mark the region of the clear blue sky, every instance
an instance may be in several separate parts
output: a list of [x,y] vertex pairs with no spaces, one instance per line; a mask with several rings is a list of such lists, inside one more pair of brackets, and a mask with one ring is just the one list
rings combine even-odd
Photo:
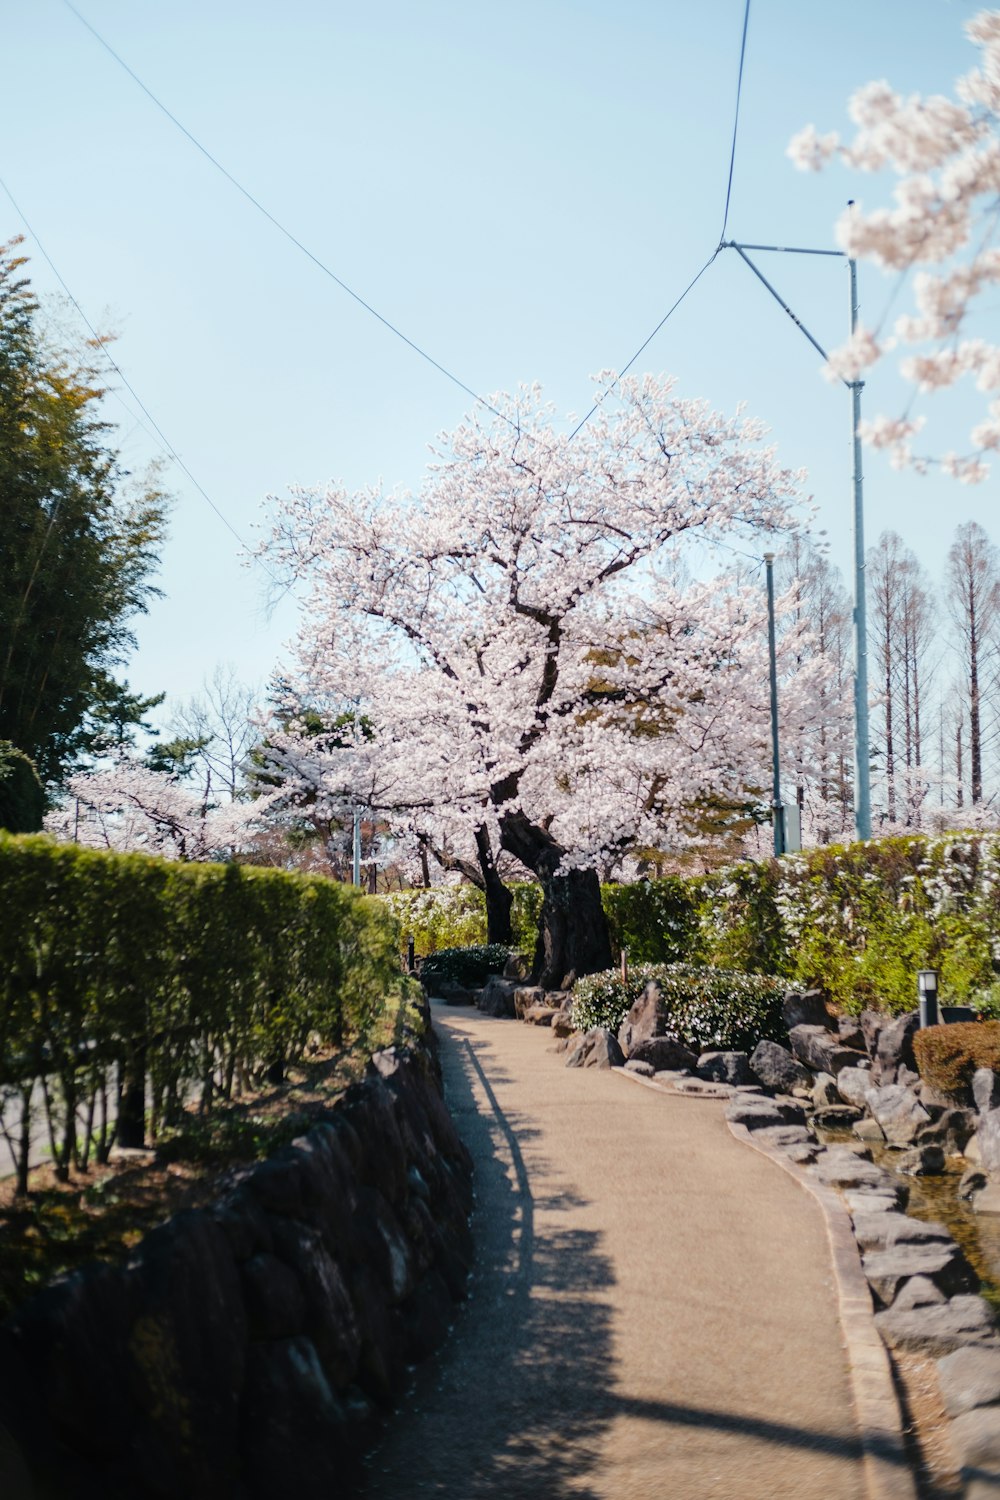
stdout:
[[[561,412],[587,410],[592,371],[624,364],[719,241],[744,0],[544,0],[477,3],[310,0],[76,0],[79,10],[198,139],[335,272],[469,385],[485,394],[537,378]],[[32,0],[6,12],[4,87],[0,94],[0,174],[91,321],[120,331],[114,356],[158,424],[237,532],[250,539],[265,495],[292,483],[419,484],[429,439],[461,418],[469,400],[348,298],[272,228],[179,133],[59,0]],[[844,128],[847,95],[870,78],[887,77],[900,91],[949,89],[974,58],[961,26],[980,7],[957,0],[842,0],[836,5],[753,0],[729,232],[742,240],[832,247],[832,226],[848,196],[875,203],[885,186],[836,168],[816,177],[797,174],[783,153],[802,124]],[[850,420],[848,395],[820,378],[817,357],[731,250],[723,254],[644,355],[638,368],[676,373],[682,391],[728,409],[742,399],[771,425],[783,462],[806,468],[839,564],[850,561]],[[166,594],[142,623],[128,678],[145,692],[193,693],[216,663],[232,661],[245,679],[265,679],[296,621],[290,599],[266,619],[260,570],[241,567],[236,542],[181,472],[167,471],[176,504],[159,582]],[[992,482],[977,489],[892,473],[876,454],[866,468],[867,539],[897,528],[936,577],[956,522],[975,517],[1000,540]],[[822,343],[837,344],[848,326],[847,271],[842,262],[774,256],[767,269]],[[125,460],[136,470],[157,454],[158,443],[114,401]],[[878,322],[890,285],[868,270],[861,291],[866,322]],[[867,412],[899,407],[890,379],[872,382]],[[44,293],[57,285],[29,236],[33,283]],[[25,227],[0,194],[0,231],[5,239]]]

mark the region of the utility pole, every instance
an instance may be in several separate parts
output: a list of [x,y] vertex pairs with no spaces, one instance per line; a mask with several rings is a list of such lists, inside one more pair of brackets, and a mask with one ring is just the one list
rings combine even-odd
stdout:
[[772,747],[772,818],[775,857],[785,853],[784,809],[781,799],[776,651],[773,571],[774,553],[769,552],[764,554],[767,590],[771,733]]
[[[861,444],[858,430],[860,422],[860,398],[865,382],[844,380],[844,384],[850,390],[852,403],[854,590],[853,620],[854,690],[854,805],[855,837],[863,841],[871,837],[871,821],[865,572]],[[841,251],[742,243],[723,240],[719,248],[733,248],[825,361],[829,359],[827,352],[750,258],[747,251],[827,256],[848,260],[850,275],[850,324],[852,333],[856,330],[858,314],[857,265]]]

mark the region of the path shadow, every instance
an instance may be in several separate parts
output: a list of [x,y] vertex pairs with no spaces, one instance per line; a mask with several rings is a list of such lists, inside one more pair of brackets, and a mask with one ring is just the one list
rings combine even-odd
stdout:
[[774,1449],[814,1451],[854,1464],[861,1459],[861,1443],[777,1420],[769,1421],[667,1401],[635,1400],[614,1389],[617,1377],[609,1290],[616,1279],[599,1234],[571,1224],[536,1235],[535,1212],[544,1205],[547,1221],[588,1204],[535,1149],[528,1172],[522,1149],[539,1134],[534,1120],[502,1110],[494,1086],[503,1086],[504,1072],[490,1057],[489,1034],[470,1041],[445,1031],[441,1048],[448,1104],[476,1160],[475,1232],[477,1260],[469,1297],[443,1351],[419,1373],[379,1448],[370,1456],[358,1496],[368,1500],[402,1500],[429,1495],[460,1500],[607,1500],[597,1474],[608,1425],[621,1415],[719,1435],[738,1433]]

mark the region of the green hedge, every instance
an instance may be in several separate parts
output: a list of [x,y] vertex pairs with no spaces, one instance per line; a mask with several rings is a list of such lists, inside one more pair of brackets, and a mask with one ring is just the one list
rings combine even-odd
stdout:
[[0,1107],[8,1124],[19,1105],[29,1103],[33,1126],[45,1119],[57,1168],[63,1173],[91,1147],[106,1155],[123,1086],[137,1067],[145,1068],[154,1131],[194,1096],[208,1108],[217,1092],[228,1094],[239,1081],[276,1073],[301,1055],[314,1037],[333,1044],[367,1029],[390,991],[399,988],[398,933],[378,904],[328,879],[238,865],[182,864],[136,854],[116,856],[34,837],[0,836]]
[[[737,865],[711,875],[687,879],[674,877],[601,887],[614,950],[625,947],[633,964],[686,962],[782,977],[797,988],[823,987],[837,1009],[855,1013],[868,1006],[899,1014],[916,1006],[916,970],[927,966],[940,970],[942,997],[953,1003],[975,1003],[987,1014],[1000,1015],[1000,837],[974,834],[888,838]],[[418,902],[422,920],[417,950],[486,942],[482,895],[468,886],[451,889],[404,893]],[[518,948],[531,954],[541,897],[537,885],[514,886]],[[461,909],[469,920],[462,928],[452,915]]]

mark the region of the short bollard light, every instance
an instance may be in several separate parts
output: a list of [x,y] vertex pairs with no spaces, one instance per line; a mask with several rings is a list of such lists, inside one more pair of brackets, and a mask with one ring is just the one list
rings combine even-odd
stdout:
[[918,970],[917,981],[921,1029],[939,1024],[938,1003],[938,972],[932,969]]
[[415,942],[413,934],[408,936],[407,945],[407,972],[413,974],[416,968],[415,959]]

